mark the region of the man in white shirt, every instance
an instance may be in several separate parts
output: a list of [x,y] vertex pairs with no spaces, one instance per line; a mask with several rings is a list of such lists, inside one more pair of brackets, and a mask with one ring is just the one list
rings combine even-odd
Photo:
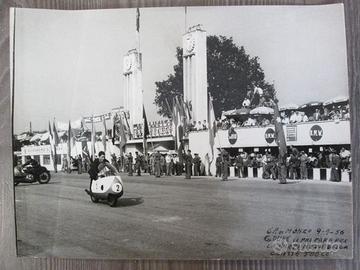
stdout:
[[291,123],[296,123],[296,115],[294,111],[291,111],[290,122]]
[[168,175],[168,177],[171,173],[170,168],[171,158],[169,154],[167,154],[165,158],[166,168],[166,175]]

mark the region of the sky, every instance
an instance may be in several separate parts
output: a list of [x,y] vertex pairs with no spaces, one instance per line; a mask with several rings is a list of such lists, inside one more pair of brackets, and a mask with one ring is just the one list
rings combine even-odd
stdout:
[[[143,72],[144,104],[149,121],[161,119],[154,104],[155,90],[155,82],[165,80],[176,63],[176,47],[181,46],[182,38],[187,26],[202,24],[208,35],[222,35],[233,38],[236,45],[244,47],[247,53],[253,57],[258,56],[267,81],[275,84],[280,105],[291,103],[302,104],[312,101],[324,101],[339,96],[348,96],[348,87],[344,12],[341,4],[322,6],[275,6],[187,7],[186,20],[184,7],[168,8],[140,8],[140,48],[143,55]],[[55,119],[62,122],[73,121],[85,116],[107,113],[113,108],[123,105],[123,56],[131,49],[136,48],[136,9],[123,9],[72,11],[33,9],[17,9],[15,31],[15,78],[14,101],[14,132],[19,133],[29,130],[29,124],[31,120],[33,130],[45,130],[48,126],[48,121]]]

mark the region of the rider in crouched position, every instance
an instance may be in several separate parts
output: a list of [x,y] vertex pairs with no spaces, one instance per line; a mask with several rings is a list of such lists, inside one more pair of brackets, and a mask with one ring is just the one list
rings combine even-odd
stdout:
[[100,176],[100,178],[105,177],[111,175],[115,175],[119,174],[118,170],[107,160],[105,158],[105,152],[101,150],[98,154],[99,158],[96,159],[91,163],[90,168],[88,172],[90,176],[90,189],[85,189],[86,193],[91,194],[91,189],[92,181],[94,180],[96,181]]

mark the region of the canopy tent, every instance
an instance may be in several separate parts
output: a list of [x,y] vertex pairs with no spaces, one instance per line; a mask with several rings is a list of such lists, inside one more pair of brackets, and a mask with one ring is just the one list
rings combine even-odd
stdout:
[[311,101],[313,102],[309,102],[304,104],[299,107],[299,109],[304,109],[318,107],[322,106],[322,103],[317,101]]
[[264,106],[255,108],[249,112],[251,113],[249,114],[256,115],[267,115],[274,114],[274,110],[272,108],[268,107],[265,107]]
[[38,133],[34,135],[30,140],[30,142],[33,142],[40,141],[44,133]]
[[343,96],[339,96],[328,100],[323,103],[324,106],[330,106],[336,104],[343,103],[345,103],[349,102],[349,97]]
[[299,105],[292,103],[288,104],[285,105],[281,106],[280,105],[279,111],[283,111],[296,110],[299,108]]
[[242,108],[240,109],[231,110],[224,112],[225,117],[226,116],[230,116],[243,115],[248,115],[250,111],[250,109],[246,108]]
[[41,138],[40,141],[44,141],[48,140],[50,136],[49,132],[45,132],[47,133],[43,133]]
[[158,152],[156,151],[163,152],[169,152],[169,149],[168,149],[160,144],[154,144],[156,145],[152,145],[149,150],[151,150],[148,152]]
[[17,140],[22,141],[31,141],[29,140],[33,137],[28,133],[22,133],[24,134],[17,135]]

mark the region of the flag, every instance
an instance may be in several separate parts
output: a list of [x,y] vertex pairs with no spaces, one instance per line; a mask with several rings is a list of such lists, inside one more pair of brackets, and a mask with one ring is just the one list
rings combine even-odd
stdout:
[[192,118],[191,116],[191,112],[189,102],[185,101],[184,103],[186,108],[187,117],[189,121],[190,122]]
[[139,32],[140,26],[140,15],[139,8],[137,8],[136,13],[136,31]]
[[92,125],[91,136],[91,155],[93,160],[95,159],[95,155],[96,151],[95,148],[96,138],[96,134],[93,120],[93,116],[92,119],[91,117],[92,121],[91,123]]
[[282,125],[279,111],[278,104],[277,102],[274,102],[274,107],[273,105],[274,113],[275,133],[276,143],[278,144],[279,150],[279,154],[281,159],[282,159],[286,156],[287,152],[287,148],[286,143],[284,131]]
[[122,153],[123,148],[126,144],[127,138],[126,139],[125,127],[122,119],[120,115],[119,120],[119,125],[120,141],[120,146],[119,144],[121,155]]
[[57,148],[56,150],[57,145],[61,142],[60,141],[57,130],[55,123],[54,121],[53,123],[53,140],[54,156],[54,169],[56,173],[57,171]]
[[147,136],[150,134],[149,129],[148,123],[144,106],[143,104],[143,147],[144,151],[143,151],[146,158],[147,154]]
[[60,139],[58,135],[57,129],[54,121],[53,123],[53,131],[54,145],[56,146],[60,143]]
[[71,160],[71,146],[73,137],[72,135],[71,124],[69,120],[69,122],[67,136],[68,136],[67,147],[67,154],[68,168],[70,168]]
[[211,162],[214,158],[214,148],[215,140],[217,129],[215,115],[213,105],[213,100],[211,96],[212,95],[209,95],[208,114],[208,122],[209,140],[210,148],[212,155]]
[[101,117],[103,118],[103,128],[102,137],[102,141],[104,149],[104,152],[106,152],[106,140],[107,142],[106,138],[107,132],[106,123],[105,116]]
[[124,118],[126,122],[127,131],[131,140],[132,136],[130,126],[128,122],[127,115],[125,111],[124,113]]
[[52,161],[53,161],[54,171],[57,172],[57,162],[56,147],[54,137],[53,131],[51,127],[50,120],[49,123],[49,133],[50,149],[51,147],[50,153]]
[[118,134],[117,124],[118,120],[118,116],[116,113],[113,118],[113,122],[112,135],[112,144],[115,145],[115,141],[116,141],[119,135]]
[[183,140],[184,132],[184,130],[187,124],[186,123],[186,116],[184,108],[180,99],[179,99],[177,95],[175,98],[175,103],[177,107],[178,117],[178,122],[179,120],[177,131],[178,131],[177,136],[178,134],[178,140],[181,141]]

